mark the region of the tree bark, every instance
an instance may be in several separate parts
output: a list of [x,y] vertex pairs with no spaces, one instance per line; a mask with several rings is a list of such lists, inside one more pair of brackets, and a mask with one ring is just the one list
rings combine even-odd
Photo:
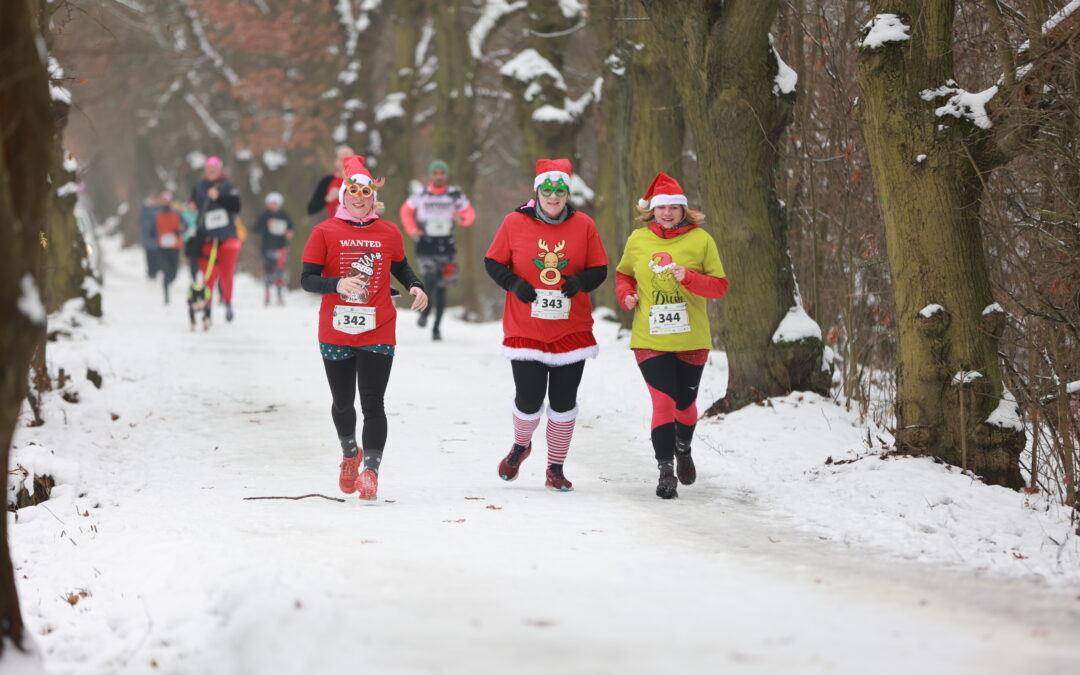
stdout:
[[[624,20],[641,16],[640,4],[634,0],[611,2],[593,0],[590,9],[590,18],[597,33],[605,67],[598,114],[598,146],[603,149],[598,158],[598,189],[593,211],[599,232],[613,264],[617,263],[630,233],[641,224],[633,220],[638,214],[634,207],[657,172],[664,172],[682,179],[682,152],[685,125],[682,104],[661,56],[655,33],[647,21]],[[616,307],[614,284],[605,284],[596,293],[599,304]],[[633,313],[620,313],[621,322],[629,328]]]
[[[33,3],[29,0],[10,0],[5,7],[5,19],[0,22],[0,71],[7,75],[0,83],[0,186],[0,467],[0,494],[7,494],[9,451],[22,402],[27,393],[27,373],[33,349],[44,333],[44,320],[35,321],[23,308],[40,283],[35,277],[41,252],[39,233],[45,229],[49,197],[48,174],[53,145],[51,105],[46,68],[39,55],[37,41],[41,39],[35,23]],[[0,653],[8,638],[16,645],[22,645],[23,629],[7,538],[7,520],[6,516],[0,520]]]
[[[879,0],[871,3],[871,14],[896,13],[910,28],[910,39],[861,50],[857,72],[862,94],[856,112],[865,136],[885,228],[887,252],[896,306],[897,353],[896,442],[900,451],[933,456],[974,471],[987,482],[1017,488],[1024,486],[1018,465],[1025,434],[985,423],[1003,393],[997,347],[1004,320],[1001,313],[983,313],[994,301],[982,245],[978,209],[983,184],[973,155],[990,134],[967,120],[935,116],[941,102],[925,100],[919,93],[940,87],[954,77],[953,42],[954,1],[924,3],[913,0]],[[942,306],[941,311],[922,310],[933,303]]]
[[770,44],[769,29],[777,13],[778,0],[729,0],[725,2],[694,0],[642,0],[657,34],[696,143],[709,230],[716,239],[732,288],[720,304],[715,328],[728,354],[729,380],[726,396],[711,407],[706,414],[730,411],[755,400],[803,389],[826,394],[830,377],[822,367],[822,339],[810,337],[790,342],[773,342],[773,336],[789,311],[800,306],[786,240],[787,223],[776,196],[777,142],[789,121],[794,93],[782,93],[774,82],[780,66]]
[[378,197],[387,207],[386,218],[396,222],[396,211],[408,195],[409,183],[414,178],[413,145],[413,122],[415,103],[414,91],[418,65],[415,55],[426,15],[425,0],[402,0],[396,4],[396,13],[393,25],[392,62],[390,80],[386,96],[376,109],[375,118],[381,138],[381,152],[377,153],[377,165],[371,170],[374,176],[387,178],[386,183]]
[[[467,40],[462,38],[469,33],[464,21],[463,2],[459,0],[439,0],[432,5],[435,24],[435,51],[438,63],[436,74],[436,113],[433,132],[433,156],[447,162],[450,168],[450,182],[459,187],[467,196],[472,197],[476,179],[476,162],[475,93],[473,87],[476,65]],[[483,317],[479,292],[480,261],[477,249],[477,238],[473,227],[458,227],[455,232],[458,250],[457,258],[460,270],[460,283],[456,293],[458,302],[464,307],[466,318],[476,321]]]
[[[505,87],[515,95],[515,115],[523,137],[522,170],[531,176],[535,169],[535,160],[541,158],[569,158],[574,164],[578,158],[576,136],[583,123],[584,115],[570,111],[571,99],[562,73],[564,56],[569,39],[568,31],[576,24],[564,16],[559,3],[548,0],[528,0],[528,31],[523,51],[533,50],[553,67],[558,77],[548,73],[534,73],[532,77],[525,79],[504,74]],[[537,114],[542,109],[565,113],[549,117]]]

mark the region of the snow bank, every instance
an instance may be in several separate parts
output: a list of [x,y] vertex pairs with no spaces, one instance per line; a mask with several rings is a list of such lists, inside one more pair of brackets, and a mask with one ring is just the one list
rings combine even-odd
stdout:
[[860,46],[872,49],[877,48],[889,42],[897,42],[909,40],[911,36],[907,33],[910,29],[897,14],[883,13],[876,16],[863,27],[868,32]]
[[752,406],[723,417],[699,422],[697,448],[718,452],[724,463],[724,474],[707,479],[737,503],[750,504],[791,520],[797,527],[854,550],[877,549],[902,558],[944,564],[996,575],[1041,579],[1057,583],[1080,584],[1080,544],[1068,509],[1040,495],[1030,495],[981,483],[957,469],[922,458],[888,456],[882,448],[893,441],[886,432],[868,428],[832,401],[812,394],[798,393],[770,400],[766,406]]

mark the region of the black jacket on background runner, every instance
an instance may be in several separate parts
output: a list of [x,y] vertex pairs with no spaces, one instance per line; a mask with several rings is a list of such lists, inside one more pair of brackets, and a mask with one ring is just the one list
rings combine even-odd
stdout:
[[[284,232],[294,230],[292,220],[284,210],[271,211],[267,209],[260,213],[254,225],[254,232],[262,237],[261,242],[261,250],[272,250],[288,247],[288,241]],[[279,235],[274,232],[281,232]]]

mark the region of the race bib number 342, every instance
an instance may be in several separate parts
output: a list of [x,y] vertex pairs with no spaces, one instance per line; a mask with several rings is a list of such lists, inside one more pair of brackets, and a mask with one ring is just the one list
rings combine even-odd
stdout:
[[655,335],[684,333],[690,331],[689,316],[686,302],[668,304],[652,305],[649,309],[649,322],[650,334]]
[[375,307],[363,306],[358,307],[342,305],[335,305],[333,311],[333,326],[335,330],[354,335],[370,331],[376,327]]
[[563,295],[561,291],[545,289],[536,289],[537,298],[531,305],[531,317],[546,320],[567,319],[570,311],[571,300]]

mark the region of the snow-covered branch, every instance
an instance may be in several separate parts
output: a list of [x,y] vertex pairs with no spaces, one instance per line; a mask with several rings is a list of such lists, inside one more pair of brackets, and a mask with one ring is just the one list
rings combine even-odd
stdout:
[[480,16],[470,29],[468,35],[469,46],[473,59],[479,61],[483,54],[483,46],[491,32],[497,27],[499,23],[509,17],[512,13],[524,9],[527,5],[527,0],[519,0],[515,2],[509,2],[505,0],[488,0],[484,6]]

